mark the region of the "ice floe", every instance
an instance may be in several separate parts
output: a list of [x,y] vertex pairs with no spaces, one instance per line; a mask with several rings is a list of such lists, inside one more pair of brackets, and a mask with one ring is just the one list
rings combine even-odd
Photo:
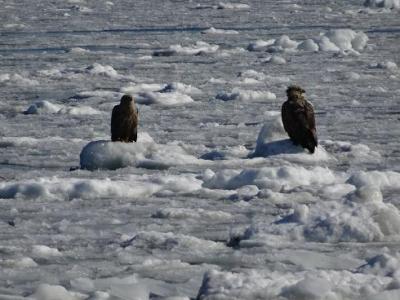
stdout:
[[89,106],[68,106],[57,104],[44,100],[36,102],[30,106],[28,108],[24,113],[28,115],[33,114],[56,114],[79,115],[95,115],[102,114],[102,112],[93,108]]
[[7,74],[1,74],[0,77],[0,83],[11,84],[9,85],[14,84],[22,86],[35,86],[39,85],[39,81],[35,80],[37,79],[32,79],[26,76],[25,76],[18,74],[11,74],[5,73]]
[[154,56],[169,56],[178,54],[183,55],[194,55],[207,54],[214,53],[219,49],[219,45],[215,45],[202,41],[197,41],[195,44],[186,46],[182,46],[181,44],[177,44],[169,46],[169,48],[164,50],[158,50],[153,53]]
[[351,29],[333,29],[320,34],[320,36],[315,38],[309,38],[299,42],[291,39],[288,35],[283,35],[276,39],[271,39],[266,41],[260,40],[251,43],[247,46],[247,50],[252,51],[283,52],[292,53],[299,50],[316,52],[321,51],[328,51],[355,54],[359,54],[367,46],[368,37],[363,31],[355,31]]
[[40,284],[35,293],[32,295],[35,300],[80,300],[80,296],[79,298],[72,293],[68,292],[63,286],[58,285]]
[[193,98],[188,95],[178,92],[170,92],[166,93],[158,92],[144,92],[138,94],[135,98],[135,102],[139,104],[149,105],[156,104],[165,106],[169,106],[182,105],[194,102]]
[[[36,180],[19,181],[4,183],[0,183],[0,199],[45,199],[56,200],[93,199],[112,197],[125,197],[136,198],[149,196],[161,191],[167,191],[177,193],[191,192],[201,188],[202,181],[195,178],[195,175],[190,174],[183,176],[168,175],[164,177],[161,173],[159,176],[142,177],[138,176],[128,176],[126,180],[96,179],[45,178],[47,177],[42,177]],[[53,253],[55,250],[48,249],[45,245],[36,248],[35,253],[39,256]]]
[[166,106],[171,106],[182,105],[194,102],[192,96],[196,97],[202,94],[201,90],[191,85],[189,85],[179,82],[175,82],[167,84],[158,84],[154,83],[150,84],[142,83],[137,83],[139,84],[132,83],[120,89],[124,93],[129,93],[133,95],[136,103],[141,104],[149,105],[156,104]]
[[271,39],[266,41],[262,40],[258,40],[254,42],[252,42],[247,46],[247,50],[252,51],[263,51],[267,50],[267,48],[275,43],[275,39]]
[[287,138],[287,134],[284,130],[280,116],[279,114],[277,117],[272,117],[271,121],[265,124],[260,131],[257,139],[255,151],[249,157],[275,157],[284,158],[290,161],[303,162],[318,162],[334,160],[334,159],[320,144],[315,150],[315,154],[310,155],[308,151],[300,146],[295,145]]
[[316,167],[309,169],[297,166],[284,166],[282,167],[267,167],[256,169],[230,170],[226,169],[221,171],[217,171],[212,177],[207,180],[204,180],[204,187],[215,189],[237,189],[249,185],[254,185],[261,189],[266,189],[281,190],[282,188],[286,188],[290,189],[299,186],[310,185],[333,184],[337,178],[335,174],[330,169],[322,167]]
[[241,3],[222,2],[219,2],[217,8],[220,9],[249,9],[250,7],[250,5]]
[[124,167],[130,166],[147,168],[164,169],[174,165],[187,164],[198,164],[200,161],[195,157],[189,154],[180,146],[176,143],[171,143],[164,145],[158,144],[146,133],[139,133],[137,143],[128,143],[105,141],[103,140],[91,142],[84,147],[80,155],[80,162],[81,168],[90,170],[101,169],[108,169],[112,170]]
[[276,100],[276,95],[273,93],[269,91],[249,90],[237,88],[234,88],[230,93],[225,92],[221,92],[216,95],[216,99],[218,99],[224,101],[238,100],[243,101],[267,101]]
[[391,9],[399,9],[400,7],[400,1],[398,0],[366,0],[364,3],[365,6],[370,7],[384,8]]
[[239,34],[239,32],[235,30],[223,29],[217,29],[213,27],[211,27],[201,32],[204,34],[225,34],[229,35],[234,34]]

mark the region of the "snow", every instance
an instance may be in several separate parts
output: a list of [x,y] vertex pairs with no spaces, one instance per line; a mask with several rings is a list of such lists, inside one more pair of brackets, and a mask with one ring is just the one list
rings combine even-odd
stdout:
[[[0,84],[2,91],[0,106],[0,299],[74,300],[303,299],[400,299],[400,200],[399,104],[400,86],[398,39],[399,2],[394,0],[346,1],[244,1],[172,1],[138,0],[132,10],[132,1],[46,1],[8,1],[1,9]],[[295,83],[306,90],[305,97],[314,105],[319,143],[314,154],[292,143],[283,128],[280,113],[287,87]],[[139,112],[138,142],[134,143],[110,142],[110,112],[124,94],[132,94]]]

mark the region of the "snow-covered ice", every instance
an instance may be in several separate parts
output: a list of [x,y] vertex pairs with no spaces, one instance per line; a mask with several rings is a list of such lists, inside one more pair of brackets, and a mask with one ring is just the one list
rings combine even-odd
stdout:
[[[2,90],[0,107],[0,299],[64,300],[315,299],[400,299],[400,150],[399,97],[400,93],[399,18],[399,0],[324,1],[172,1],[138,0],[103,1],[85,0],[39,1],[5,1],[0,12],[0,86]],[[283,128],[280,113],[281,105],[286,98],[286,87],[296,83],[306,90],[305,96],[314,105],[319,143],[314,154],[292,144]],[[138,141],[130,144],[109,141],[111,110],[124,94],[132,94],[139,112]]]

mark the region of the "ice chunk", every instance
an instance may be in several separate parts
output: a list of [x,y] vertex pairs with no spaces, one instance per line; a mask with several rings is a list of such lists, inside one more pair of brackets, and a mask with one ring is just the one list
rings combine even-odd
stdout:
[[113,170],[129,166],[160,169],[164,169],[173,165],[188,164],[196,164],[200,162],[197,158],[187,153],[183,148],[176,144],[172,143],[164,145],[154,143],[151,138],[146,140],[146,133],[139,134],[137,143],[129,143],[105,141],[103,140],[90,142],[82,150],[80,156],[80,162],[81,168],[90,170],[101,169],[108,169]]
[[399,9],[400,7],[400,1],[398,0],[365,0],[364,5],[368,7],[374,7],[392,9]]
[[247,47],[247,50],[252,51],[264,51],[270,46],[274,44],[276,40],[275,39],[271,39],[266,41],[262,40],[256,40],[255,42],[251,42]]
[[219,48],[219,46],[217,45],[212,45],[202,41],[197,41],[194,45],[190,46],[183,46],[178,44],[176,45],[170,45],[169,50],[174,52],[178,54],[189,55],[196,55],[202,53],[212,53],[216,52]]
[[156,104],[164,106],[171,106],[182,105],[194,102],[193,98],[188,95],[178,92],[160,93],[162,92],[144,92],[138,94],[135,98],[135,102],[139,104],[143,104],[148,105]]
[[317,43],[315,43],[315,41],[311,39],[308,39],[302,42],[298,45],[298,49],[306,51],[311,51],[315,52],[319,51],[319,47]]
[[234,88],[231,93],[221,92],[216,95],[216,99],[219,99],[225,101],[237,100],[246,101],[265,101],[276,100],[276,95],[270,91],[248,90],[236,88]]
[[52,102],[46,101],[38,101],[30,106],[25,112],[25,114],[30,114],[49,113],[58,113],[63,107],[63,106],[51,103]]
[[74,296],[63,287],[58,285],[40,284],[33,296],[36,300],[79,300],[79,298]]
[[93,108],[88,106],[66,106],[52,103],[48,101],[45,100],[36,102],[30,106],[23,114],[55,114],[82,115],[97,115],[103,113]]
[[207,34],[239,34],[239,32],[235,30],[215,29],[217,28],[211,27],[210,28],[203,31],[202,32],[202,33]]
[[353,30],[349,29],[334,29],[336,30],[331,30],[324,34],[319,37],[316,41],[322,51],[332,51],[336,52],[340,51],[342,52],[357,53],[365,48],[368,40],[368,36],[362,31],[357,32]]
[[288,188],[292,188],[298,186],[316,184],[327,184],[335,182],[336,178],[332,171],[326,168],[320,167],[316,167],[309,170],[298,166],[285,166],[281,167],[266,167],[258,169],[230,170],[223,170],[216,172],[214,176],[208,180],[205,180],[203,185],[204,187],[222,189],[237,189],[247,185],[256,185],[259,189],[266,188],[280,188],[284,186]]
[[57,256],[62,256],[62,254],[59,250],[55,248],[51,248],[47,246],[43,245],[34,245],[32,249],[32,254],[37,257],[41,257],[43,258]]
[[216,7],[219,9],[248,9],[251,7],[247,4],[237,3],[223,2],[219,2],[218,6]]
[[119,77],[119,74],[118,73],[112,66],[108,65],[102,65],[98,63],[94,63],[94,64],[88,67],[87,69],[88,73],[92,74],[93,75],[99,75],[106,76],[111,78],[115,78]]
[[301,146],[295,145],[288,139],[283,127],[281,119],[279,115],[263,126],[257,138],[256,147],[254,152],[249,157],[267,157],[272,156],[283,157],[292,161],[301,162],[328,161],[333,159],[320,144],[316,149],[314,154],[310,155],[308,150],[302,148]]
[[314,278],[306,278],[289,287],[285,287],[281,295],[287,299],[306,300],[320,299],[324,299],[324,297],[331,289],[330,283],[326,280],[322,278],[312,277]]

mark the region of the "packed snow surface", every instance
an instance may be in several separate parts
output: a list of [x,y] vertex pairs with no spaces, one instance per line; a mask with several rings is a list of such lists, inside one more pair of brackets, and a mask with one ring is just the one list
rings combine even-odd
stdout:
[[[5,1],[0,12],[0,85],[2,92],[0,107],[0,299],[27,300],[174,300],[328,299],[400,299],[400,106],[399,0],[335,1],[185,1],[129,0],[111,1],[79,0],[39,1]],[[305,97],[314,105],[319,145],[314,154],[292,143],[283,128],[280,111],[290,84],[298,84],[306,90]],[[136,143],[110,142],[110,121],[112,109],[126,93],[133,95],[139,114],[138,139]]]

